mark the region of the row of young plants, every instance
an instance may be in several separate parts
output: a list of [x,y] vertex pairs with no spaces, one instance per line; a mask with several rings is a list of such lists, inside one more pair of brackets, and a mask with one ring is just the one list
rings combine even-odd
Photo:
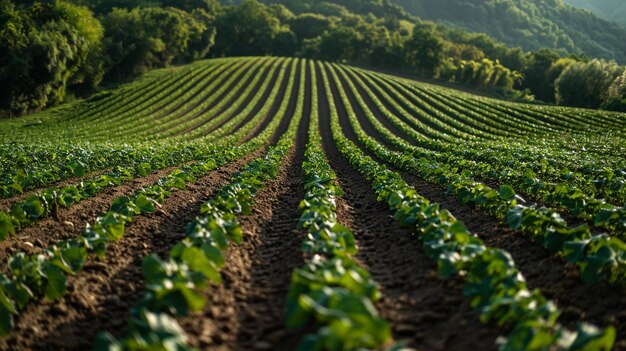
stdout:
[[[199,138],[201,141],[206,143],[217,142],[235,133],[243,133],[242,138],[249,134],[252,129],[262,125],[264,121],[272,119],[270,115],[273,106],[278,106],[277,110],[283,105],[287,106],[285,101],[287,97],[278,95],[284,87],[285,94],[291,93],[295,80],[291,80],[291,67],[296,64],[295,61],[284,61],[272,71],[268,78],[259,91],[243,108],[238,111],[238,114],[233,116],[226,121],[217,129]],[[272,84],[271,88],[268,84]]]
[[[88,225],[80,237],[59,242],[46,249],[43,254],[28,256],[22,253],[12,256],[9,262],[9,274],[0,274],[0,336],[9,334],[14,324],[14,317],[31,301],[42,298],[54,300],[64,295],[66,286],[66,274],[73,275],[80,272],[90,252],[103,259],[109,244],[123,237],[126,225],[137,215],[154,212],[165,199],[171,195],[171,190],[184,188],[187,182],[194,181],[196,177],[227,163],[244,156],[266,143],[275,132],[282,118],[287,118],[288,99],[284,99],[276,116],[258,136],[239,146],[233,146],[233,138],[239,138],[246,133],[245,129],[224,139],[224,143],[215,146],[211,156],[204,161],[177,169],[151,186],[136,191],[132,197],[123,196],[113,201],[110,211],[96,219],[94,223]],[[284,135],[270,158],[275,161],[276,157],[292,144],[295,130],[301,114],[304,97],[304,79],[301,79],[295,116],[291,121],[288,132]],[[142,323],[158,323],[155,325],[163,326],[162,322],[167,324],[168,318],[164,317],[155,322],[155,315],[142,315]],[[266,168],[261,168],[253,174],[270,170]],[[249,178],[248,182],[253,182],[255,178]],[[231,204],[236,207],[237,202]]]
[[[271,80],[268,78],[273,76],[275,71],[282,71],[286,62],[292,62],[288,59],[274,59],[263,64],[258,72],[250,71],[251,75],[239,79],[236,86],[228,90],[229,94],[209,112],[201,114],[210,120],[190,120],[194,122],[185,128],[191,128],[183,137],[190,139],[197,138],[206,135],[222,125],[227,124],[234,126],[234,123],[242,119],[245,115],[240,112],[241,108],[244,104],[251,105],[258,101],[266,89],[276,90],[280,88],[276,86],[270,86]],[[237,112],[241,118],[237,119],[233,118],[233,114]],[[255,65],[259,66],[261,64],[257,63]],[[181,128],[177,133],[180,134]],[[171,135],[172,131],[167,133]]]
[[[258,69],[269,60],[262,60],[259,64],[254,60],[244,60],[239,63],[227,68],[229,74],[206,78],[205,81],[210,82],[211,86],[200,92],[206,94],[207,98],[196,103],[189,103],[193,108],[190,113],[178,114],[171,113],[159,117],[160,110],[156,111],[157,115],[139,110],[124,111],[124,119],[120,121],[114,126],[95,134],[89,130],[88,135],[89,139],[102,140],[110,138],[129,139],[141,138],[143,140],[157,140],[162,139],[161,135],[172,130],[183,130],[191,124],[193,118],[209,119],[211,112],[225,103],[224,97],[234,95],[233,86],[243,84],[238,78],[250,76],[253,72],[255,65]],[[201,88],[203,84],[194,84],[187,89],[186,94],[191,96]],[[167,102],[166,107],[177,106],[179,101],[167,96],[163,98]]]
[[399,147],[408,150],[403,153],[388,150],[377,141],[366,134],[355,116],[344,91],[339,92],[348,114],[348,119],[359,141],[379,158],[399,168],[417,175],[426,180],[446,187],[448,194],[456,196],[462,203],[475,205],[488,213],[504,218],[512,229],[519,229],[532,236],[552,252],[562,254],[569,262],[577,265],[581,272],[581,278],[586,282],[591,283],[605,279],[613,283],[626,283],[626,244],[619,239],[610,237],[606,234],[594,235],[589,227],[585,225],[574,228],[569,228],[566,221],[555,211],[546,207],[525,206],[519,203],[521,199],[509,185],[496,190],[474,180],[470,171],[458,172],[457,168],[426,158],[418,157],[410,151],[410,147],[387,133],[387,139]]
[[[581,109],[561,108],[548,106],[524,105],[480,97],[444,88],[402,80],[385,75],[362,71],[365,73],[380,80],[396,85],[406,92],[405,96],[413,100],[414,95],[417,101],[425,102],[428,109],[436,108],[440,110],[445,110],[454,115],[466,115],[470,116],[484,115],[506,125],[510,121],[531,127],[535,127],[536,130],[555,131],[556,127],[560,132],[569,131],[589,131],[590,127],[595,130],[599,130],[608,124],[618,126],[618,119],[602,111],[593,111],[589,113],[582,113]],[[456,108],[449,109],[450,105]]]
[[[143,259],[142,269],[147,288],[142,301],[132,309],[128,335],[118,340],[109,334],[100,334],[96,341],[94,350],[146,350],[159,349],[192,350],[187,344],[182,330],[171,316],[183,316],[202,310],[207,301],[202,291],[211,284],[221,284],[220,270],[225,266],[224,253],[230,241],[238,245],[243,241],[241,226],[236,216],[251,214],[255,194],[264,186],[265,182],[277,176],[281,160],[291,146],[287,139],[282,140],[286,140],[270,150],[267,155],[252,162],[241,172],[233,177],[230,184],[221,189],[215,198],[202,205],[199,216],[186,226],[186,237],[172,248],[167,258],[163,259],[153,254]],[[146,324],[146,317],[166,321],[177,333],[162,333],[162,323],[154,325]]]
[[[93,102],[76,104],[73,110],[62,116],[57,123],[55,118],[42,125],[22,130],[14,130],[19,138],[29,140],[37,133],[37,139],[47,138],[53,141],[60,137],[71,140],[101,142],[112,139],[136,142],[140,136],[129,131],[152,126],[158,129],[161,121],[172,119],[176,115],[170,110],[193,95],[195,101],[186,101],[195,106],[215,99],[206,99],[209,89],[197,90],[210,84],[217,87],[223,77],[229,72],[239,71],[246,67],[254,66],[256,61],[265,61],[269,59],[252,59],[241,58],[232,60],[214,60],[206,62],[195,63],[184,69],[178,69],[171,72],[148,73],[155,78],[141,80],[151,81],[154,88],[137,95],[135,91],[126,86],[112,92],[111,101],[103,106],[94,113],[90,106]],[[131,88],[137,84],[130,84]],[[151,139],[144,136],[142,139]],[[16,135],[11,136],[15,139]]]
[[[238,101],[253,93],[252,91],[266,74],[280,70],[286,60],[273,58],[261,58],[242,61],[238,67],[228,67],[226,72],[222,76],[209,79],[209,86],[201,88],[197,86],[187,92],[189,99],[185,104],[176,104],[176,110],[166,116],[168,118],[160,118],[157,123],[148,122],[140,124],[131,132],[120,126],[116,132],[116,138],[134,137],[139,134],[142,139],[151,140],[175,140],[185,142],[193,142],[208,135],[213,135],[215,131],[220,130],[221,135],[228,134],[227,128],[233,127],[232,123],[226,124],[236,118],[230,115],[237,109],[239,103],[233,103],[234,99]],[[261,85],[265,88],[269,87],[269,83],[266,79]],[[149,121],[152,117],[148,116],[144,117]],[[243,118],[240,112],[236,117]],[[226,117],[233,117],[227,121]]]
[[181,117],[178,112],[185,110],[187,106],[197,106],[216,101],[214,95],[210,94],[221,87],[220,82],[236,72],[245,71],[246,67],[250,67],[251,62],[241,61],[230,65],[224,65],[214,68],[210,65],[206,66],[212,68],[196,75],[190,80],[159,100],[157,108],[141,109],[123,109],[117,117],[106,115],[100,118],[99,122],[107,124],[108,128],[94,133],[88,129],[88,124],[85,133],[91,139],[96,139],[104,137],[120,137],[127,138],[133,134],[136,138],[149,139],[151,136],[149,130],[163,131],[176,126]]
[[[5,240],[8,236],[19,232],[23,227],[28,226],[41,219],[56,215],[59,206],[68,207],[85,199],[94,196],[107,188],[120,185],[137,177],[144,177],[157,170],[191,161],[205,158],[213,152],[214,148],[203,142],[195,142],[161,149],[155,148],[147,149],[152,155],[143,155],[139,153],[132,154],[129,164],[116,166],[111,171],[90,179],[84,180],[75,185],[71,185],[55,188],[49,188],[14,204],[8,212],[0,211],[0,240]],[[239,132],[221,138],[220,144],[225,145],[234,144],[250,131],[253,125],[243,126]]]
[[165,157],[167,153],[172,153],[176,150],[141,146],[134,147],[127,145],[115,145],[103,144],[96,147],[92,145],[71,145],[67,144],[55,145],[23,145],[15,143],[4,146],[0,159],[5,167],[0,176],[0,197],[9,198],[34,188],[44,186],[73,177],[82,177],[87,174],[101,170],[108,167],[113,167],[131,163],[137,159],[145,159]]
[[[508,109],[503,109],[502,106],[485,103],[478,104],[475,100],[460,97],[462,96],[452,93],[447,96],[437,93],[425,86],[412,86],[414,90],[428,97],[432,103],[433,107],[447,106],[454,107],[450,112],[455,111],[460,115],[472,117],[481,115],[494,120],[498,124],[506,125],[508,129],[518,136],[523,133],[532,135],[548,133],[560,133],[572,131],[579,127],[578,121],[571,121],[567,122],[560,119],[553,119],[548,122],[546,120]],[[520,129],[523,131],[521,134]]]
[[152,185],[136,191],[130,196],[123,196],[114,200],[108,212],[98,217],[84,229],[79,237],[58,242],[45,249],[43,253],[28,255],[21,253],[14,254],[9,260],[7,274],[0,274],[0,336],[9,335],[14,323],[12,315],[18,315],[28,303],[39,299],[56,300],[65,295],[67,275],[74,275],[81,271],[90,254],[94,254],[101,259],[105,257],[108,245],[124,237],[125,228],[137,215],[154,213],[158,208],[171,194],[173,190],[184,189],[187,183],[226,163],[243,156],[259,146],[258,142],[234,148],[229,146],[217,148],[206,160],[178,168]]
[[161,169],[198,159],[204,159],[213,152],[215,148],[198,145],[193,148],[182,148],[170,154],[156,155],[160,158],[144,159],[140,158],[134,159],[130,164],[117,166],[110,171],[93,178],[84,180],[75,185],[70,185],[59,187],[48,188],[12,205],[9,211],[0,211],[0,241],[4,240],[10,235],[14,235],[23,228],[32,225],[39,220],[52,216],[56,216],[59,207],[69,207],[83,200],[94,196],[113,186],[118,186],[139,177],[144,177],[153,172]]
[[123,337],[118,339],[108,333],[102,333],[97,337],[94,347],[95,351],[148,350],[167,350],[190,351],[195,349],[187,344],[185,333],[174,318],[202,310],[206,304],[206,298],[202,293],[210,283],[221,284],[220,270],[226,265],[223,254],[230,242],[237,244],[243,240],[241,226],[237,216],[251,214],[256,193],[265,186],[266,182],[277,177],[284,158],[293,147],[297,128],[300,122],[303,109],[304,93],[304,69],[302,75],[295,112],[287,131],[280,139],[275,147],[271,147],[266,155],[253,161],[231,179],[230,183],[219,191],[215,198],[201,206],[200,215],[187,225],[185,231],[186,237],[172,248],[168,257],[164,260],[156,255],[147,256],[143,262],[143,272],[146,283],[146,291],[141,302],[132,309],[127,334]]
[[[250,63],[246,60],[240,59],[226,65],[220,61],[209,63],[195,63],[190,66],[192,74],[181,70],[175,72],[171,75],[178,76],[168,86],[137,96],[121,106],[112,106],[101,111],[96,115],[85,118],[78,116],[72,124],[79,130],[79,135],[91,138],[98,136],[105,137],[121,127],[133,128],[172,115],[168,110],[171,106],[175,106],[207,82],[214,84],[214,81],[220,80],[226,73],[236,71]],[[95,122],[105,124],[109,128],[93,132],[92,127]],[[182,97],[177,95],[184,93]]]
[[[469,143],[473,147],[468,147],[468,141],[445,144],[426,138],[426,140],[420,140],[418,144],[430,149],[451,151],[464,160],[473,160],[499,164],[505,164],[512,168],[521,167],[525,169],[530,168],[535,172],[541,172],[543,176],[555,181],[578,181],[571,175],[585,176],[585,184],[589,191],[597,191],[603,196],[614,197],[624,202],[624,172],[626,164],[620,157],[609,157],[611,150],[622,150],[615,155],[623,155],[623,146],[619,143],[612,147],[606,147],[607,139],[597,135],[590,140],[588,135],[578,132],[575,136],[554,138],[554,132],[549,138],[537,139],[537,132],[533,131],[531,143],[528,138],[521,135],[517,138],[507,139],[505,144],[501,141],[480,141]],[[380,99],[393,108],[400,116],[404,122],[420,132],[424,129],[418,122],[422,119],[428,121],[434,119],[420,109],[423,108],[434,114],[436,109],[426,104],[417,109],[407,98],[412,96],[402,84],[394,80],[376,75],[367,74],[359,70],[350,69],[350,71],[358,73],[367,83]],[[590,153],[590,148],[603,147],[596,153]],[[425,90],[412,86],[407,89],[416,90]],[[567,168],[574,169],[576,174],[572,174]],[[607,163],[600,168],[598,162]],[[584,131],[588,133],[589,124]],[[554,140],[563,142],[554,144]],[[419,116],[418,119],[411,116]]]
[[[524,116],[529,118],[537,123],[543,123],[551,125],[558,125],[565,129],[570,128],[576,128],[582,130],[591,127],[619,126],[620,118],[617,113],[606,111],[569,108],[557,106],[520,104],[493,99],[473,96],[469,94],[459,93],[454,94],[450,94],[450,98],[460,101],[480,109],[492,109],[497,110],[505,114],[513,114],[519,116]],[[433,96],[444,97],[445,91],[438,87],[430,85],[419,86],[419,89]]]
[[[159,139],[172,135],[181,134],[193,129],[197,125],[209,124],[213,125],[220,112],[231,105],[232,100],[239,98],[240,88],[251,88],[245,84],[250,80],[258,81],[261,76],[260,72],[266,71],[271,67],[275,67],[277,59],[265,59],[263,60],[246,60],[239,67],[233,68],[229,67],[228,72],[219,77],[208,80],[210,86],[206,87],[196,85],[188,91],[188,95],[202,95],[200,99],[196,96],[196,102],[187,102],[176,110],[177,113],[171,113],[160,119],[158,125],[147,123],[140,125],[134,132],[140,134],[146,138]],[[124,130],[120,130],[119,134],[126,134]]]
[[[89,136],[89,132],[107,131],[107,125],[113,125],[114,121],[109,121],[110,117],[115,117],[127,110],[132,109],[138,112],[144,109],[149,110],[153,104],[157,104],[160,100],[165,100],[180,83],[190,80],[197,73],[202,70],[211,70],[211,65],[200,65],[194,64],[184,68],[161,70],[149,73],[138,82],[127,85],[108,93],[101,94],[99,98],[107,102],[102,104],[95,112],[92,108],[93,99],[78,102],[49,112],[45,111],[39,115],[27,116],[25,120],[33,120],[33,125],[26,128],[15,128],[4,133],[1,138],[12,140],[18,139],[25,140],[44,140],[52,142],[60,138],[74,142],[84,142]],[[141,89],[144,85],[147,89]]]
[[[302,244],[302,249],[307,259],[305,265],[293,271],[288,295],[286,325],[290,328],[302,329],[314,320],[319,327],[316,333],[306,335],[299,343],[298,350],[338,350],[379,349],[391,340],[391,329],[389,323],[379,316],[374,306],[380,295],[377,286],[366,270],[360,267],[354,258],[358,249],[352,232],[338,222],[336,211],[336,199],[342,195],[342,190],[336,185],[336,175],[326,161],[321,145],[321,137],[318,130],[317,101],[316,89],[313,89],[312,112],[309,130],[309,139],[302,168],[306,194],[300,205],[301,214],[298,227],[307,231],[307,235]],[[315,76],[311,84],[315,87]]]
[[[581,172],[572,172],[567,167],[557,168],[546,160],[545,148],[542,157],[538,162],[524,162],[515,157],[511,157],[501,146],[493,150],[485,149],[485,142],[471,144],[471,148],[466,144],[444,144],[424,139],[411,129],[407,121],[411,121],[411,115],[406,115],[401,119],[393,115],[385,106],[390,105],[397,113],[404,111],[391,97],[381,90],[370,90],[369,86],[375,89],[375,83],[365,75],[357,75],[351,72],[357,86],[361,86],[379,111],[397,128],[403,131],[411,141],[425,148],[417,150],[448,163],[454,162],[463,164],[492,177],[497,177],[507,181],[512,180],[516,182],[533,184],[539,182],[542,187],[550,186],[552,181],[558,181],[559,185],[566,184],[576,187],[577,196],[583,191],[592,194],[586,197],[597,201],[595,193],[619,201],[626,201],[626,182],[624,178],[625,172],[607,172],[586,176]],[[545,180],[533,182],[533,178],[536,178],[536,173],[540,173]],[[555,151],[547,153],[552,157],[559,158]],[[507,151],[518,153],[517,149],[508,147]],[[573,158],[570,151],[564,159]],[[498,146],[504,143],[497,141]],[[546,147],[551,150],[555,148]],[[510,143],[509,139],[505,144]]]
[[[134,164],[122,167],[116,167],[110,172],[82,182],[76,185],[48,189],[13,205],[9,212],[0,212],[0,239],[4,240],[9,234],[14,234],[23,227],[33,224],[37,220],[51,216],[54,216],[59,206],[69,207],[85,198],[93,196],[108,187],[118,185],[139,176],[144,176],[155,170],[195,159],[201,159],[207,155],[208,150],[204,143],[194,143],[192,148],[182,148],[162,159],[153,159],[149,160],[138,158],[133,160]],[[219,141],[224,144],[226,140],[239,140],[252,126],[244,126],[240,133],[235,133]],[[228,133],[228,131],[215,130],[221,134]]]
[[[563,183],[556,185],[542,181],[529,178],[529,170],[524,173],[513,169],[503,171],[507,176],[506,180],[512,183],[515,189],[521,189],[527,194],[542,198],[543,202],[550,205],[555,204],[561,208],[565,208],[574,214],[588,220],[592,220],[595,226],[604,228],[620,234],[626,230],[626,208],[619,208],[601,199],[597,199],[588,196],[576,187]],[[427,171],[431,168],[444,167],[446,173],[454,172],[454,168],[458,167],[464,169],[466,175],[472,176],[471,172],[477,172],[478,176],[487,177],[485,169],[481,167],[472,167],[473,164],[460,159],[451,160],[452,156],[446,159],[445,153],[438,158],[446,160],[441,163],[432,159],[437,156],[429,152],[424,152],[419,148],[409,145],[404,141],[387,130],[375,117],[371,111],[366,109],[366,105],[360,96],[355,94],[355,98],[362,108],[366,117],[374,127],[387,142],[404,152],[408,152],[420,159],[431,164],[422,166]],[[348,88],[354,93],[356,89],[352,81],[347,80]],[[349,102],[345,101],[347,107],[351,109]],[[386,114],[391,120],[393,116]],[[356,80],[357,85],[362,81]],[[386,112],[383,107],[381,111]],[[518,179],[514,176],[518,174]]]
[[576,331],[572,331],[556,323],[560,312],[557,307],[537,290],[529,291],[521,273],[516,267],[510,254],[502,250],[485,246],[481,240],[469,232],[463,223],[455,219],[450,212],[420,196],[415,189],[407,185],[398,174],[389,170],[368,157],[352,142],[342,134],[339,118],[332,99],[330,87],[323,71],[325,87],[331,109],[331,126],[334,139],[340,151],[352,166],[370,181],[380,201],[386,201],[399,224],[411,229],[423,243],[426,254],[437,262],[438,273],[445,278],[457,275],[465,280],[464,294],[470,299],[471,306],[479,310],[481,321],[510,327],[511,332],[507,337],[498,339],[500,350],[610,350],[615,340],[615,328],[600,329],[587,323],[579,324]]

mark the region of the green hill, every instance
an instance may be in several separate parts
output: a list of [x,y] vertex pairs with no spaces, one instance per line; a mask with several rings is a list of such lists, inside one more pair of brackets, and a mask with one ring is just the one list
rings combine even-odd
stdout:
[[599,16],[616,22],[626,28],[626,2],[619,0],[563,0],[567,3],[573,6],[587,9]]
[[[561,0],[440,0],[436,1],[418,0],[393,0],[398,4],[404,6],[407,11],[424,19],[442,22],[469,30],[486,33],[507,44],[521,47],[527,50],[537,50],[544,47],[556,49],[563,52],[584,53],[592,57],[614,59],[620,62],[626,62],[626,30],[614,23],[600,18],[586,10],[578,9],[568,5]],[[608,0],[603,8],[609,8],[611,13],[615,13],[610,4],[617,5],[617,2]],[[626,3],[619,2],[621,11],[626,11]],[[591,3],[591,1],[574,0],[578,3]]]

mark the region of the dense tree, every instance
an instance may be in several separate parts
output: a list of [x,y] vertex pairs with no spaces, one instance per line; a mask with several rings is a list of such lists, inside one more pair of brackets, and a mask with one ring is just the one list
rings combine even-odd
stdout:
[[434,26],[426,25],[417,25],[414,29],[411,38],[405,44],[405,59],[408,66],[423,74],[430,75],[434,74],[436,69],[443,60],[443,52],[444,44],[442,39],[436,33]]
[[281,32],[289,31],[288,27],[281,24],[278,18],[273,15],[265,6],[253,0],[246,0],[240,5],[225,8],[216,18],[216,24],[218,31],[216,40],[215,55],[220,56],[228,56],[266,55],[271,53],[274,39],[279,36]]
[[219,10],[220,6],[219,2],[216,0],[160,0],[160,4],[165,7],[174,7],[185,11],[191,13],[195,10],[203,10],[208,13],[215,14]]
[[3,93],[0,97],[0,109],[7,110],[17,113],[40,109],[64,101],[68,85],[76,83],[85,83],[89,79],[86,75],[96,77],[101,74],[100,65],[92,64],[89,69],[84,69],[85,65],[98,49],[102,35],[102,27],[87,8],[73,5],[62,1],[35,2],[28,6],[23,4],[17,8],[11,1],[3,0],[0,4],[1,11],[0,24],[0,82],[3,82]]
[[531,90],[537,99],[548,102],[554,102],[554,88],[552,84],[554,80],[550,81],[547,76],[548,71],[556,61],[560,59],[561,56],[555,51],[548,49],[543,49],[532,53],[529,57],[528,64],[522,71],[525,77],[524,88],[527,88]]
[[199,22],[192,14],[173,8],[148,8],[136,8],[132,10],[120,9],[115,9],[106,15],[102,20],[103,24],[106,29],[104,43],[107,54],[107,75],[109,79],[121,79],[139,74],[154,68],[164,67],[175,61],[181,62],[204,57],[213,43],[215,29],[202,22],[202,15]]
[[290,20],[288,23],[291,29],[295,34],[300,44],[306,39],[310,39],[318,37],[330,29],[333,23],[331,18],[318,14],[304,13]]
[[[562,54],[584,52],[593,57],[617,60],[619,62],[626,63],[626,30],[615,23],[604,20],[584,10],[565,5],[562,0],[397,0],[393,0],[411,13],[424,19],[453,24],[456,27],[471,31],[485,33],[511,46],[520,47],[526,50],[553,49]],[[521,68],[510,66],[514,69]],[[510,62],[501,61],[506,64]]]
[[596,59],[588,62],[578,62],[570,65],[566,68],[555,82],[557,103],[564,105],[594,108],[598,107],[608,98],[608,89],[615,80],[623,71],[615,62]]

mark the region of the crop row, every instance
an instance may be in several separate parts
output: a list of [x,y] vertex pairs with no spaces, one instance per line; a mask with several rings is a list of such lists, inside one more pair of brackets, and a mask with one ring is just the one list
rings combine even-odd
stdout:
[[471,300],[471,305],[480,311],[482,322],[494,321],[500,325],[510,325],[512,330],[508,337],[500,341],[502,350],[537,349],[548,349],[556,347],[563,350],[586,349],[610,350],[615,338],[615,331],[612,327],[602,330],[587,324],[580,324],[576,331],[571,331],[556,323],[560,311],[537,290],[530,292],[522,275],[516,268],[511,255],[502,250],[484,246],[481,240],[470,233],[462,223],[454,218],[450,212],[420,196],[415,189],[406,184],[400,176],[366,156],[356,145],[342,134],[339,117],[333,102],[330,88],[326,74],[322,68],[325,89],[331,108],[331,125],[334,139],[345,158],[370,181],[380,200],[388,204],[396,220],[403,226],[410,228],[423,243],[426,254],[437,262],[439,273],[442,277],[449,277],[455,274],[460,275],[465,281],[464,293]]

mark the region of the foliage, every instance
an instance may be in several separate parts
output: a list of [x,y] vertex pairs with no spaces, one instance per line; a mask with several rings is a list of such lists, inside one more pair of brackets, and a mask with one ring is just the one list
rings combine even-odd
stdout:
[[75,83],[83,83],[86,79],[83,75],[87,65],[95,77],[92,85],[96,84],[101,73],[99,65],[93,65],[91,58],[98,52],[103,32],[101,25],[87,8],[73,5],[62,1],[44,2],[36,2],[31,5],[15,5],[12,1],[4,0],[0,4],[2,11],[0,18],[0,80],[3,86],[3,93],[0,97],[0,110],[8,110],[15,114],[42,109],[60,103],[65,99],[67,88]]
[[452,24],[470,31],[485,33],[511,46],[519,46],[526,50],[554,49],[562,53],[579,53],[583,52],[592,57],[612,59],[626,64],[626,44],[621,38],[626,37],[626,30],[611,22],[601,19],[586,11],[565,5],[562,0],[488,0],[484,1],[452,0],[435,1],[423,0],[394,0],[413,14],[422,18]]
[[611,85],[620,74],[623,69],[613,62],[609,62],[602,60],[593,60],[587,63],[582,62],[571,64],[564,70],[555,82],[557,104],[565,105],[595,108],[599,107],[604,100],[608,97],[608,90]]
[[[119,79],[140,74],[155,68],[168,66],[171,62],[204,57],[213,43],[214,30],[184,11],[171,8],[137,8],[129,10],[115,8],[101,20],[106,29],[104,45],[107,56],[107,78],[112,79]],[[189,49],[191,43],[192,50]]]
[[[215,21],[218,31],[214,56],[227,56],[264,55],[272,53],[275,46],[275,40],[282,37],[283,33],[289,32],[288,28],[280,23],[279,19],[272,14],[267,7],[253,0],[246,0],[239,6],[225,8],[217,17]],[[295,36],[292,43],[295,45]]]

